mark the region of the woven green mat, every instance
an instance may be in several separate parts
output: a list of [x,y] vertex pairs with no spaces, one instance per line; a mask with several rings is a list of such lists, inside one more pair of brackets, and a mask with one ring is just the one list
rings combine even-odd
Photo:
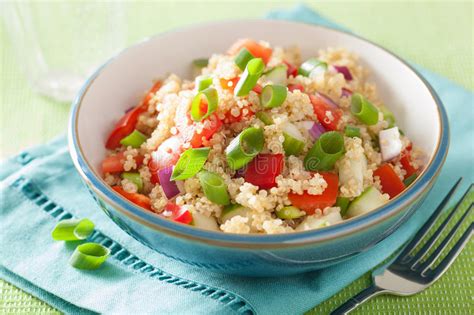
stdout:
[[[311,5],[321,13],[395,52],[406,59],[441,74],[466,87],[473,90],[473,5],[470,1],[451,3],[433,3],[425,1],[415,3],[397,2],[320,1]],[[15,62],[3,24],[0,23],[0,71],[0,156],[4,157],[19,151],[23,147],[44,142],[66,129],[69,108],[67,104],[62,104],[34,94],[27,85]],[[226,1],[197,3],[193,2],[160,2],[127,4],[127,39],[131,43],[150,35],[185,24],[219,19],[261,17],[270,9],[290,7],[293,1],[280,2],[270,1],[244,2]],[[396,314],[404,313],[467,314],[474,309],[474,246],[472,241],[444,276],[433,286],[420,294],[410,297],[379,296],[358,308],[357,314],[373,313]],[[59,313],[45,303],[0,279],[0,314],[29,314],[33,313],[54,314]],[[367,274],[313,310],[310,314],[325,314],[369,284],[371,275]]]

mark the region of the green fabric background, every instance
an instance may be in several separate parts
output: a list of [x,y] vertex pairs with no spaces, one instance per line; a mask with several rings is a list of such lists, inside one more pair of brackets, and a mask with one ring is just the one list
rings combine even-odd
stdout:
[[[469,89],[474,91],[473,78],[473,28],[473,2],[449,1],[444,2],[414,1],[407,2],[393,1],[318,1],[307,4],[338,23],[369,39],[378,43],[406,59],[445,76]],[[69,106],[35,94],[27,85],[13,55],[5,28],[0,23],[0,58],[1,62],[0,91],[0,157],[6,157],[27,146],[44,142],[66,129]],[[221,1],[217,2],[205,1],[142,2],[127,3],[127,43],[133,43],[147,36],[180,26],[204,21],[261,17],[271,9],[290,7],[295,1]],[[472,241],[443,278],[423,293],[407,298],[380,296],[363,305],[356,313],[413,313],[466,314],[473,309],[474,246]],[[39,312],[48,313],[58,313],[46,304],[0,279],[0,313],[26,314]],[[367,285],[371,276],[367,274],[312,311],[316,314],[326,313]]]

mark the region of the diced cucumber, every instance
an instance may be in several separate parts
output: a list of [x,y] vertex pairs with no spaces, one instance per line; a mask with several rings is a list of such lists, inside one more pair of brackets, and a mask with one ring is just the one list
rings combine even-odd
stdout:
[[303,211],[302,211],[296,207],[292,206],[286,206],[279,210],[278,210],[275,212],[278,218],[283,219],[294,219],[299,218],[305,215],[306,213]]
[[219,231],[220,231],[218,225],[216,221],[213,217],[209,217],[205,215],[198,213],[193,213],[192,215],[193,219],[192,224],[196,227],[208,230]]
[[273,84],[286,86],[287,84],[287,66],[285,65],[278,65],[271,69],[265,73],[264,74],[266,79],[272,82]]
[[297,127],[291,123],[287,122],[288,123],[283,124],[282,128],[284,137],[283,147],[287,156],[292,155],[296,156],[300,154],[304,147],[305,143],[305,139]]
[[349,155],[345,155],[341,160],[339,167],[339,177],[340,185],[345,185],[352,181],[351,185],[357,186],[358,191],[361,192],[363,189],[364,174],[367,169],[367,161],[363,151],[359,151],[361,153],[356,156],[353,154]]
[[348,208],[346,213],[347,217],[353,217],[362,214],[367,213],[386,203],[387,199],[374,187],[370,186],[359,196],[352,201]]
[[222,212],[220,219],[221,222],[224,223],[228,220],[229,220],[235,216],[239,216],[246,217],[249,210],[248,208],[244,207],[239,204],[231,204],[226,206],[225,206]]

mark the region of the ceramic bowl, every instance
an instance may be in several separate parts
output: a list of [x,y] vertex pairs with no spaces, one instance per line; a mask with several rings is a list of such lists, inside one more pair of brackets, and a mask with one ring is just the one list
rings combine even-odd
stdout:
[[[132,236],[156,251],[186,264],[215,271],[251,276],[268,276],[296,274],[325,267],[349,258],[369,249],[392,233],[415,211],[432,186],[444,162],[448,148],[449,136],[447,117],[440,100],[427,82],[407,63],[381,47],[357,36],[325,27],[284,21],[260,20],[242,20],[200,25],[180,29],[155,36],[127,49],[103,65],[85,84],[74,103],[70,120],[69,139],[71,155],[78,171],[100,206],[115,223]],[[243,235],[222,233],[204,230],[173,222],[136,206],[117,194],[101,179],[100,165],[105,153],[104,144],[108,133],[127,108],[136,104],[153,79],[163,77],[172,72],[184,78],[191,78],[190,63],[193,59],[206,57],[216,52],[223,52],[237,39],[246,37],[265,40],[275,45],[282,46],[298,45],[301,49],[303,59],[316,55],[319,49],[330,47],[344,47],[359,55],[362,64],[371,71],[370,80],[377,84],[380,96],[394,113],[399,125],[410,138],[428,154],[428,163],[421,175],[406,191],[382,207],[371,212],[329,227],[305,232],[274,235]]]

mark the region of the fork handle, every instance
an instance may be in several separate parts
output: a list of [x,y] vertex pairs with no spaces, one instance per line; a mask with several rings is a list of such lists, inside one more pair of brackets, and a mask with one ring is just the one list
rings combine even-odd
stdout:
[[382,289],[373,284],[372,285],[358,293],[358,294],[354,296],[338,307],[338,308],[331,312],[331,315],[338,315],[347,314],[372,297],[380,294],[386,291]]

